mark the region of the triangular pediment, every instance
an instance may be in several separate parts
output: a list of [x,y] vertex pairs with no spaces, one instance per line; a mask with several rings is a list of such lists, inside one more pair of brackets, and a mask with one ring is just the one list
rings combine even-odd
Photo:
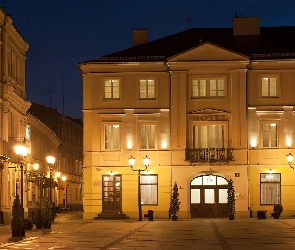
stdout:
[[209,108],[200,110],[195,110],[191,112],[189,113],[191,114],[230,114],[230,112],[222,110],[213,109]]
[[177,61],[235,61],[246,60],[250,59],[246,56],[226,49],[210,43],[205,43],[203,44],[198,46],[179,54],[172,57],[168,58],[168,61],[174,62]]

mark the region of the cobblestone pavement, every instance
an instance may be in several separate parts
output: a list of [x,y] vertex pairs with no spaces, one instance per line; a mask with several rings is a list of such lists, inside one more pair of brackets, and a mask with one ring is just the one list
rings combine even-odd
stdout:
[[101,221],[95,220],[82,220],[82,212],[69,212],[60,214],[52,225],[52,230],[39,230],[35,229],[26,231],[26,236],[22,239],[11,238],[11,234],[10,225],[0,226],[0,249],[107,249],[134,250],[139,249],[172,250],[203,249],[216,250],[214,249],[261,250],[288,250],[295,249],[295,218],[282,218],[278,220],[270,218],[259,220],[255,218],[251,218],[237,219],[233,221],[226,219],[204,219],[169,221],[171,220],[140,221],[128,219],[129,220],[105,220]]

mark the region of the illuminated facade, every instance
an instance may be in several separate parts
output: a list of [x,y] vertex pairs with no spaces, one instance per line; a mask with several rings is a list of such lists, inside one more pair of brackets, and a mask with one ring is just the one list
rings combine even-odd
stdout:
[[[260,18],[233,18],[233,28],[199,29],[192,29],[148,43],[146,30],[134,31],[133,43],[137,46],[79,64],[80,71],[83,78],[84,164],[84,219],[94,218],[127,217],[136,218],[138,213],[138,198],[139,196],[143,214],[153,209],[155,218],[168,218],[171,192],[174,183],[178,183],[180,204],[179,218],[218,217],[227,217],[226,209],[228,180],[232,178],[236,194],[236,217],[249,217],[249,210],[256,211],[261,209],[272,211],[273,204],[280,201],[287,210],[294,211],[291,192],[295,187],[292,181],[290,168],[286,161],[285,156],[291,149],[292,134],[294,130],[292,123],[293,116],[292,83],[294,79],[294,46],[290,46],[294,40],[294,35],[288,37],[282,35],[294,31],[294,27],[260,28]],[[146,155],[151,159],[147,171],[142,171],[138,180],[138,173],[130,168],[128,160],[132,155],[136,160],[133,168],[144,169],[142,160]],[[273,182],[269,184],[266,174],[270,168],[281,175],[273,175]],[[281,35],[280,45],[274,38],[276,33]],[[276,194],[270,194],[273,187],[279,190]],[[268,202],[267,206],[260,205],[264,202]]]
[[0,61],[1,66],[0,69],[1,92],[0,111],[0,162],[0,224],[6,223],[10,223],[11,215],[11,208],[17,191],[20,196],[20,188],[16,189],[16,185],[20,186],[20,159],[15,155],[14,146],[16,143],[23,142],[26,135],[26,126],[27,122],[26,111],[30,106],[30,102],[26,101],[25,74],[25,63],[26,57],[25,55],[29,48],[28,44],[14,26],[12,18],[0,7],[0,21],[1,25],[0,34],[0,42],[1,46]]
[[[82,210],[83,196],[82,169],[83,156],[82,147],[83,133],[81,120],[77,119],[73,119],[60,114],[54,109],[34,103],[33,102],[28,112],[32,115],[36,117],[58,138],[59,144],[55,155],[56,159],[56,163],[54,164],[53,175],[56,186],[55,187],[53,195],[53,200],[60,209]],[[31,142],[34,147],[39,147],[38,143]],[[38,139],[33,142],[38,142]],[[48,182],[46,187],[48,189]]]

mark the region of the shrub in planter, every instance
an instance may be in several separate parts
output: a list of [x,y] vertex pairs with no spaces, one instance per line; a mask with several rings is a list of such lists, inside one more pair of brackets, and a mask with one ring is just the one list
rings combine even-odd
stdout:
[[44,229],[49,229],[51,228],[52,216],[52,210],[51,205],[48,199],[46,197],[44,200],[44,207],[43,211],[44,217]]
[[44,226],[44,217],[42,209],[38,208],[37,211],[36,215],[34,219],[34,224],[35,224],[37,229],[42,229]]
[[228,195],[227,200],[227,210],[229,218],[229,220],[234,220],[235,216],[235,192],[232,179],[230,179],[228,183],[228,188],[227,193]]
[[17,194],[14,200],[12,208],[12,218],[11,223],[12,237],[18,237],[25,236],[24,225],[24,213],[18,194]]
[[275,219],[278,219],[280,216],[283,210],[283,206],[280,204],[275,204],[273,210],[273,215]]
[[175,182],[173,189],[172,195],[171,198],[169,211],[172,217],[172,220],[177,220],[177,214],[180,208],[180,203],[182,202],[179,202],[179,198],[178,198],[179,196],[177,183]]

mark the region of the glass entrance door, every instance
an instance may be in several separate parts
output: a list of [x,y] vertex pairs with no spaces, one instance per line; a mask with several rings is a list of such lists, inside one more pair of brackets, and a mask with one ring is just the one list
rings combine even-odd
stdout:
[[227,194],[228,182],[222,177],[211,175],[201,176],[194,179],[191,183],[191,218],[216,218],[227,217],[226,209],[227,201]]
[[122,212],[121,193],[121,175],[104,175],[103,178],[103,194],[102,213],[109,214],[118,214]]

